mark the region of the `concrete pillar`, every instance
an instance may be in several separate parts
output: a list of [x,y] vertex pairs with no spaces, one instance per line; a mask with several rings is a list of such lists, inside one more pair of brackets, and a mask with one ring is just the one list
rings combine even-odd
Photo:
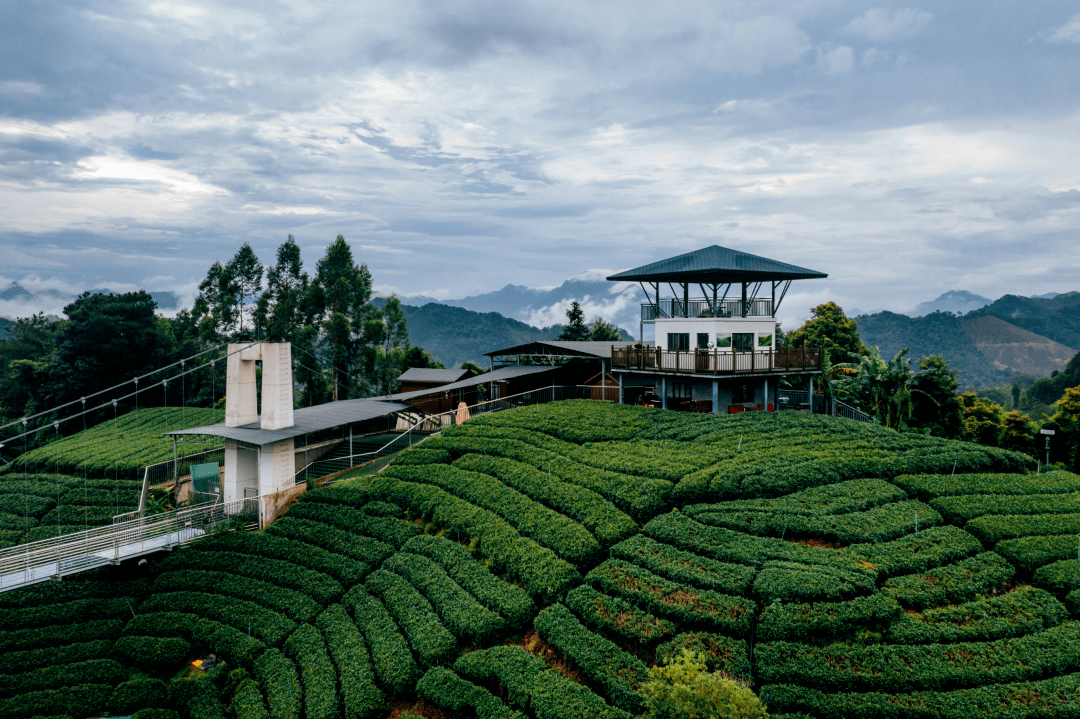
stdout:
[[808,379],[808,403],[810,412],[813,413],[813,376],[809,374]]
[[239,427],[259,421],[257,402],[255,361],[261,358],[260,346],[257,344],[247,348],[245,344],[230,343],[228,349],[226,387],[226,412],[225,423],[227,427]]
[[765,378],[764,383],[764,397],[763,408],[766,412],[768,411],[769,397],[769,383],[768,378]]
[[296,465],[293,439],[290,438],[262,446],[258,461],[258,480],[259,494],[265,496],[294,486],[296,469]]
[[666,410],[667,408],[667,398],[666,377],[661,377],[661,398],[662,402],[661,407]]
[[244,488],[258,488],[260,469],[258,465],[258,451],[255,447],[240,445],[235,441],[226,439],[224,453],[223,501],[228,502],[244,499]]
[[620,405],[624,403],[623,384],[624,373],[620,373],[618,377],[619,383],[618,387],[619,391],[618,396],[618,401]]
[[262,378],[262,399],[261,428],[265,430],[276,430],[293,426],[293,387],[290,343],[265,343],[261,345],[263,369]]
[[719,414],[719,383],[717,379],[712,379],[712,414],[716,415]]

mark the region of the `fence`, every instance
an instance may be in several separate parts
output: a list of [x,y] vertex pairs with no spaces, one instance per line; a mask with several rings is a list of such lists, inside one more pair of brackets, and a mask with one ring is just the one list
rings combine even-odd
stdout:
[[820,369],[821,353],[820,349],[802,348],[785,348],[767,351],[738,352],[718,349],[681,351],[650,348],[612,348],[612,368],[636,369],[712,375],[814,369]]
[[757,299],[749,300],[744,304],[741,299],[729,299],[719,300],[714,304],[711,300],[704,298],[696,298],[686,301],[668,298],[660,300],[658,304],[652,303],[641,304],[641,319],[646,322],[667,318],[680,318],[717,317],[722,318],[739,317],[744,315],[758,317],[773,317],[772,299]]
[[[819,395],[813,395],[813,412],[870,423],[875,421],[872,416],[834,398],[829,398]],[[777,403],[778,409],[809,409],[807,391],[789,390],[782,389],[777,391]]]
[[249,498],[226,503],[211,503],[179,509],[139,518],[128,519],[121,515],[114,519],[114,524],[36,541],[0,550],[0,592],[109,564],[117,564],[125,559],[189,543],[216,531],[239,526],[252,529],[258,528],[259,498]]

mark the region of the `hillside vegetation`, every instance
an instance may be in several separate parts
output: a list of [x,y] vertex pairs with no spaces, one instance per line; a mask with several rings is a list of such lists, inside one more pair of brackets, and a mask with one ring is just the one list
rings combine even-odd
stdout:
[[[985,717],[1002,719],[1076,716],[1080,711],[1080,607],[1080,476],[1062,472],[1039,475],[1024,455],[804,413],[751,413],[719,418],[575,400],[474,418],[404,453],[382,474],[309,492],[265,533],[223,533],[148,564],[0,594],[6,619],[0,640],[0,718],[138,712],[138,719],[217,717],[292,719],[379,719],[407,711],[432,719],[626,717],[643,715],[649,667],[691,649],[704,657],[709,668],[750,683],[775,717]],[[228,662],[204,673],[184,665],[211,652]]]

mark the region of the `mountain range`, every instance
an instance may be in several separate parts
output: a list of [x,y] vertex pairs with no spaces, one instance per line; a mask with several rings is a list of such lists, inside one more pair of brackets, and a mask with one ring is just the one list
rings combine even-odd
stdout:
[[[76,299],[77,295],[66,291],[50,288],[31,290],[13,281],[6,287],[0,290],[0,307],[6,313],[13,316],[24,316],[43,311],[59,311],[66,305]],[[179,309],[180,297],[172,291],[155,291],[149,293],[161,310],[170,310]],[[120,293],[120,291],[102,288],[88,290],[94,294]]]

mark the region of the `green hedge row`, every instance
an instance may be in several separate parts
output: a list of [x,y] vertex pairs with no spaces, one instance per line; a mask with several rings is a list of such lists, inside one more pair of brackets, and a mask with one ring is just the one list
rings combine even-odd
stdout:
[[691,516],[708,512],[770,512],[786,514],[815,515],[833,515],[864,511],[883,505],[906,500],[908,496],[903,490],[884,480],[873,478],[862,478],[807,489],[777,498],[734,500],[718,503],[696,504],[684,507],[683,512]]
[[125,508],[137,506],[141,495],[141,486],[136,487],[98,488],[93,489],[78,487],[67,488],[57,504],[64,506],[72,506],[76,507],[89,506],[113,508],[114,512],[118,505],[122,512]]
[[323,523],[287,516],[274,522],[266,531],[270,534],[316,546],[336,554],[345,556],[371,567],[375,567],[392,554],[394,550],[389,544],[373,538],[345,531]]
[[78,717],[98,715],[107,711],[112,697],[113,689],[112,685],[96,684],[86,684],[70,687],[32,692],[0,701],[0,719],[27,719],[31,717],[39,717],[63,715]]
[[556,648],[565,659],[582,673],[586,679],[602,689],[613,705],[635,714],[641,714],[644,708],[644,697],[635,690],[638,684],[648,679],[648,670],[645,664],[607,639],[590,631],[563,605],[555,604],[540,612],[534,622],[535,630],[547,643]]
[[499,614],[486,608],[451,579],[439,565],[424,556],[403,552],[393,556],[383,564],[383,568],[402,576],[431,603],[444,626],[458,639],[467,639],[477,644],[488,643],[508,630],[506,622]]
[[908,492],[925,499],[948,496],[985,494],[992,495],[1017,495],[1071,493],[1080,491],[1080,475],[1059,471],[1039,475],[994,473],[988,474],[968,474],[962,473],[949,475],[931,474],[898,476],[893,481]]
[[772,712],[805,712],[821,719],[973,719],[998,719],[1064,718],[1080,715],[1080,673],[1040,681],[992,685],[970,689],[938,692],[919,691],[908,694],[856,693],[827,694],[820,691],[792,685],[773,685],[761,687],[760,694]]
[[670,544],[680,549],[709,557],[721,561],[761,567],[768,560],[789,561],[830,566],[853,571],[865,570],[872,575],[876,575],[875,570],[868,568],[864,558],[853,553],[795,543],[771,537],[755,537],[733,530],[707,526],[696,521],[676,510],[655,518],[646,524],[643,530],[646,535],[664,543]]
[[115,684],[121,681],[125,675],[124,669],[116,660],[109,658],[101,658],[40,668],[13,674],[0,674],[0,699],[50,688],[65,687],[86,684]]
[[461,676],[481,682],[497,682],[507,691],[509,704],[528,711],[538,719],[630,719],[631,715],[626,711],[610,706],[600,697],[583,686],[548,668],[545,661],[516,646],[501,646],[463,655],[453,664],[453,670]]
[[671,621],[658,618],[636,607],[628,601],[600,593],[588,585],[583,585],[569,592],[566,599],[566,605],[588,626],[597,630],[611,632],[643,644],[648,644],[673,635],[675,631],[675,625]]
[[220,703],[219,693],[215,685],[208,677],[174,679],[169,683],[166,702],[169,706],[177,708],[181,719],[225,719],[224,710]]
[[56,506],[57,497],[10,494],[0,494],[0,511],[14,515],[25,517],[40,518]]
[[316,626],[322,633],[337,671],[338,681],[343,702],[345,719],[372,719],[386,714],[389,706],[384,695],[377,685],[371,659],[359,630],[341,605],[335,604],[318,616]]
[[253,533],[236,531],[216,535],[191,545],[199,551],[230,551],[285,561],[333,577],[346,588],[362,581],[371,569],[371,565],[309,544],[266,533]]
[[619,510],[610,502],[591,490],[569,483],[529,465],[506,458],[475,454],[468,454],[455,462],[454,466],[460,469],[489,475],[527,496],[575,520],[593,534],[600,544],[606,547],[634,534],[638,528],[636,523],[626,514]]
[[1080,624],[1070,622],[1037,634],[988,642],[914,645],[892,645],[884,644],[850,645],[837,643],[822,647],[787,642],[759,643],[755,650],[755,670],[761,683],[796,684],[834,691],[868,691],[901,692],[919,689],[933,691],[980,686],[985,684],[1027,681],[1080,669]]
[[334,486],[305,493],[297,504],[290,508],[289,516],[322,522],[346,531],[371,537],[398,548],[411,538],[422,532],[422,528],[407,520],[381,516],[361,510],[370,503],[372,497],[362,489],[345,486]]
[[433,449],[422,447],[410,447],[395,456],[392,463],[395,465],[405,465],[409,466],[439,464],[449,464],[451,460],[450,453],[445,450]]
[[306,719],[337,719],[340,715],[340,707],[337,692],[337,678],[321,633],[313,625],[301,625],[287,640],[283,648],[286,654],[294,660],[299,669],[301,682],[304,690],[304,715]]
[[656,664],[666,664],[679,657],[685,649],[701,655],[705,658],[707,672],[721,672],[740,679],[749,680],[752,676],[746,641],[727,637],[719,634],[700,632],[690,632],[681,634],[657,647],[656,656]]
[[950,523],[961,523],[985,515],[1026,515],[1068,513],[1080,507],[1080,493],[1061,494],[997,495],[966,495],[941,497],[931,500],[930,504],[942,514]]
[[299,719],[301,710],[302,687],[295,664],[276,648],[272,648],[260,655],[254,663],[255,675],[265,694],[271,719]]
[[753,584],[753,595],[765,604],[776,600],[787,601],[799,601],[840,600],[873,593],[875,589],[874,580],[863,573],[846,571],[832,567],[780,561],[767,561],[756,577]]
[[166,700],[167,688],[165,682],[159,679],[148,678],[150,679],[134,679],[121,683],[114,689],[111,702],[111,708],[114,713],[121,715],[128,715],[145,708],[159,708],[163,706]]
[[542,599],[549,599],[560,596],[580,581],[580,575],[572,565],[530,539],[523,537],[510,525],[495,514],[470,504],[434,486],[399,481],[394,478],[379,476],[371,484],[370,493],[408,507],[419,516],[431,518],[437,524],[479,539],[479,550],[492,560],[496,569],[504,571],[521,582],[529,593]]
[[153,672],[174,673],[183,667],[187,659],[191,654],[191,644],[187,639],[180,637],[165,637],[126,635],[116,641],[113,652],[128,664]]
[[137,598],[93,598],[76,600],[42,606],[28,606],[21,609],[13,609],[5,612],[3,624],[5,629],[12,630],[30,627],[41,627],[51,625],[65,625],[80,621],[108,619],[116,618],[131,614],[133,608],[137,608],[139,603]]
[[570,442],[609,441],[629,439],[650,426],[655,413],[646,408],[587,400],[569,400],[554,403],[518,408],[513,412],[494,414],[475,418],[461,427],[467,428],[472,424],[500,427],[512,427],[533,430]]
[[383,687],[393,694],[407,694],[419,677],[420,673],[406,640],[383,604],[376,598],[366,593],[361,586],[352,589],[343,599],[343,603],[353,614],[357,627],[362,634],[370,652],[375,671]]
[[1041,567],[1034,572],[1032,583],[1037,586],[1047,590],[1061,594],[1065,594],[1080,587],[1080,560],[1074,559],[1056,561],[1051,564]]
[[199,550],[195,551],[186,548],[165,558],[159,566],[162,571],[174,571],[187,569],[225,572],[266,582],[302,592],[322,605],[328,604],[343,593],[342,585],[336,580],[320,572],[300,567],[290,562],[237,552],[230,552]]
[[957,527],[946,525],[924,529],[920,528],[918,535],[911,534],[889,542],[874,544],[856,544],[849,546],[848,553],[864,560],[882,577],[922,571],[954,562],[982,551],[982,543],[970,534]]
[[119,635],[125,624],[119,619],[95,620],[61,625],[0,632],[0,652],[43,648],[104,639],[113,639]]
[[270,715],[267,709],[258,683],[252,679],[245,679],[237,687],[233,694],[229,710],[238,719],[270,719]]
[[380,569],[372,573],[365,585],[366,591],[380,598],[407,638],[421,665],[425,668],[450,661],[459,649],[455,638],[440,621],[431,604],[404,579],[399,575]]
[[866,542],[885,542],[914,532],[916,527],[932,527],[942,522],[942,516],[931,507],[915,499],[846,514],[786,514],[771,512],[727,511],[703,511],[693,515],[695,520],[711,526],[728,528],[759,536],[785,535],[810,536],[843,543]]
[[433,667],[426,672],[417,685],[417,693],[419,697],[456,713],[469,709],[473,710],[477,719],[523,719],[521,714],[512,710],[503,702],[488,691],[460,677],[452,671],[444,667]]
[[743,565],[720,562],[658,542],[643,535],[639,534],[611,547],[610,556],[638,565],[669,579],[703,589],[708,589],[724,593],[744,595],[750,592],[756,572],[751,568]]
[[753,617],[753,604],[749,599],[721,594],[708,590],[697,589],[665,579],[644,569],[620,560],[608,560],[590,572],[585,579],[601,592],[622,597],[637,604],[648,611],[680,621],[700,623],[738,636],[747,632]]
[[45,525],[31,528],[26,532],[20,543],[36,541],[43,539],[49,539],[58,536],[75,532],[83,531],[89,527],[82,525],[62,525],[58,527],[55,525]]
[[91,527],[111,524],[116,514],[136,508],[134,504],[126,506],[121,505],[118,512],[116,506],[93,506],[87,507],[67,505],[61,505],[48,512],[40,519],[40,523],[55,525],[59,524],[74,525],[86,524]]
[[990,598],[925,611],[919,614],[904,614],[889,627],[887,637],[891,642],[908,644],[939,643],[966,641],[988,641],[1038,632],[1058,625],[1067,618],[1066,608],[1052,595],[1040,589],[1025,586]]
[[36,525],[37,519],[7,512],[0,512],[0,529],[11,531],[18,530],[26,530]]
[[221,594],[189,591],[178,591],[155,594],[143,603],[142,611],[147,612],[164,612],[168,611],[190,613],[228,625],[253,636],[270,645],[279,645],[296,627],[296,622],[273,610],[264,607],[257,603]]
[[66,484],[55,480],[58,475],[27,474],[21,473],[11,473],[0,476],[0,495],[12,495],[20,498],[25,495],[56,499],[58,494],[62,494],[71,488]]
[[786,603],[775,602],[765,607],[758,620],[755,633],[759,641],[802,640],[809,637],[822,639],[845,635],[857,630],[881,629],[902,613],[902,609],[893,597],[880,592],[875,594],[841,602]]
[[992,546],[1001,541],[1027,536],[1073,534],[1080,534],[1080,512],[1059,514],[1009,515],[985,515],[967,522],[965,529],[975,535],[987,546]]
[[596,539],[581,525],[569,518],[550,509],[489,476],[459,469],[454,466],[437,465],[424,467],[392,467],[383,472],[383,476],[396,478],[405,482],[429,484],[440,488],[470,503],[499,515],[521,534],[552,550],[563,559],[576,564],[586,564],[595,561],[602,550]]
[[0,654],[0,674],[5,674],[86,660],[109,655],[112,647],[112,642],[104,639],[54,647],[48,647],[8,652]]
[[306,595],[298,591],[277,586],[268,582],[217,571],[182,570],[160,574],[154,585],[154,590],[160,593],[182,591],[211,591],[216,595],[223,595],[255,602],[268,609],[284,615],[297,622],[310,622],[321,609],[319,604]]
[[473,596],[486,608],[496,612],[506,620],[511,628],[518,629],[530,622],[535,612],[535,606],[528,593],[516,586],[500,580],[474,558],[471,553],[459,544],[443,537],[428,535],[418,535],[404,545],[402,551],[422,555],[438,563],[451,579]]
[[1039,567],[1057,560],[1073,558],[1077,557],[1080,549],[1080,536],[1073,534],[1023,537],[1001,541],[995,545],[994,551],[1004,557],[1019,570],[1030,572]]
[[1074,618],[1080,618],[1080,589],[1071,591],[1066,597],[1065,603],[1069,611]]
[[568,483],[583,487],[609,499],[619,509],[638,519],[646,518],[663,510],[673,486],[667,481],[632,476],[595,468],[548,450],[541,449],[521,441],[510,439],[489,439],[477,437],[442,436],[430,441],[454,454],[487,454],[521,462],[544,472],[551,471],[552,475]]
[[986,552],[953,564],[931,570],[923,574],[901,576],[886,580],[883,590],[908,609],[923,609],[953,603],[963,603],[998,590],[1013,576],[1015,569],[1000,556],[992,552]]
[[400,507],[391,503],[376,500],[367,502],[361,507],[361,511],[371,516],[401,519],[404,517],[404,510]]
[[124,630],[126,635],[139,635],[151,637],[181,637],[189,640],[195,648],[206,649],[245,667],[250,667],[256,657],[266,649],[266,645],[258,639],[248,636],[247,632],[211,619],[202,618],[197,615],[173,611],[137,615],[128,623]]

